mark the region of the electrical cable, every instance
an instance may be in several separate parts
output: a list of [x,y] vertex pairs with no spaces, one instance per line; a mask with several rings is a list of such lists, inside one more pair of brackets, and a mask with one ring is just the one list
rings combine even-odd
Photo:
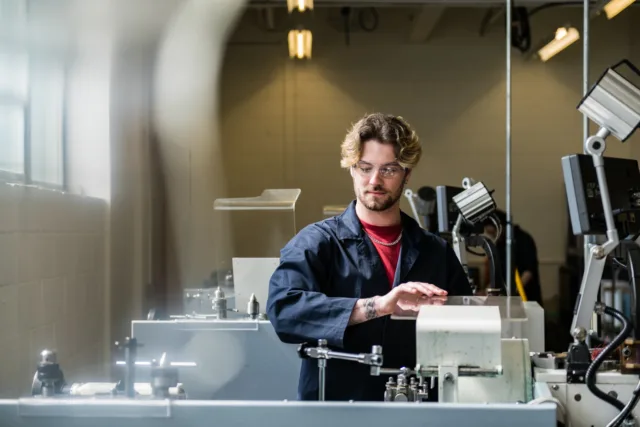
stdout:
[[490,283],[493,288],[504,288],[504,284],[501,272],[501,266],[499,265],[499,261],[497,257],[497,249],[493,241],[487,237],[482,235],[473,235],[468,238],[469,245],[476,247],[481,247],[490,261],[489,265],[490,271]]
[[467,252],[472,254],[476,256],[483,257],[484,257],[487,255],[470,249],[467,245],[466,248]]
[[619,258],[614,257],[610,259],[612,259],[613,263],[626,270],[627,269],[627,265],[618,259]]
[[588,367],[585,377],[585,382],[590,391],[597,397],[612,405],[619,410],[623,411],[625,407],[623,403],[609,394],[605,393],[596,386],[596,375],[599,368],[602,363],[630,334],[632,329],[631,324],[620,311],[604,305],[604,314],[612,316],[622,323],[623,327],[621,331],[598,355]]
[[633,396],[624,408],[606,427],[617,427],[621,426],[625,419],[630,415],[632,411],[640,400],[640,381],[633,392]]
[[496,218],[494,214],[493,214],[488,217],[488,218],[493,224],[496,229],[496,234],[495,238],[492,239],[494,243],[498,241],[500,238],[502,234],[503,230],[501,222]]
[[[617,427],[621,426],[624,421],[628,418],[633,410],[637,405],[640,400],[640,381],[632,393],[632,397],[622,410],[606,427]],[[630,253],[629,259],[627,264],[623,263],[619,258],[613,257],[612,259],[615,265],[617,265],[626,270],[631,270],[629,275],[632,275],[633,267],[634,265],[632,260],[633,258]]]
[[498,252],[494,242],[484,236],[479,236],[483,244],[483,248],[485,252],[490,259],[490,282],[493,288],[503,288],[505,287],[501,272],[501,267],[499,263]]

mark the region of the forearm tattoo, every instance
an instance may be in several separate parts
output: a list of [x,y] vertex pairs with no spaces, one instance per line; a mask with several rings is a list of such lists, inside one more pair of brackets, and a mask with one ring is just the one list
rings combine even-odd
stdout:
[[377,314],[375,306],[375,297],[371,297],[373,298],[366,299],[364,303],[365,311],[365,316],[367,320],[371,320],[377,317]]

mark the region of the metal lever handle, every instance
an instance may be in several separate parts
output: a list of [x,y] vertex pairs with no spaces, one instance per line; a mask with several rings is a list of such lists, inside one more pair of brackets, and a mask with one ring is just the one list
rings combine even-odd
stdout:
[[332,351],[328,348],[326,339],[319,339],[317,347],[312,347],[307,343],[300,344],[298,348],[298,355],[302,358],[309,358],[318,359],[319,375],[319,401],[325,401],[325,384],[326,378],[325,374],[326,366],[327,359],[336,359],[352,361],[372,366],[372,375],[376,375],[374,371],[379,371],[383,363],[382,346],[372,346],[372,353],[364,353],[356,354]]
[[299,344],[298,353],[301,358],[305,358],[322,359],[326,360],[331,359],[335,359],[351,361],[373,366],[382,366],[383,361],[382,350],[382,346],[373,346],[371,353],[347,353],[330,350],[327,346],[326,340],[319,340],[318,347],[312,347],[307,343]]

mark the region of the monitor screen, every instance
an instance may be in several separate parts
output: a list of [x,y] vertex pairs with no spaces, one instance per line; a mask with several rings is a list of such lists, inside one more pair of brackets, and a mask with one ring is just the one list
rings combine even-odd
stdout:
[[[577,154],[561,158],[566,192],[573,232],[576,235],[601,235],[606,234],[606,225],[598,180],[592,157],[589,155]],[[637,160],[620,158],[604,157],[604,167],[615,224],[621,239],[638,233],[640,229],[640,203],[640,173]]]

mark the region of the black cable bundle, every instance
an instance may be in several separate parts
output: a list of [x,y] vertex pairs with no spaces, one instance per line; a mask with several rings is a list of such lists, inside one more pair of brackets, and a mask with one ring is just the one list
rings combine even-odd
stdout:
[[488,256],[490,261],[489,265],[490,271],[490,282],[492,287],[501,289],[505,287],[503,278],[501,272],[501,266],[497,248],[493,241],[482,235],[475,235],[467,238],[469,246],[478,247],[482,247],[485,252],[486,256]]
[[630,334],[632,329],[631,324],[620,311],[604,305],[604,314],[612,316],[621,322],[623,326],[622,330],[600,353],[590,365],[586,373],[585,382],[590,391],[597,397],[605,401],[615,407],[620,411],[624,411],[625,405],[620,401],[609,394],[605,393],[596,386],[596,374],[601,364],[617,347],[621,345]]

